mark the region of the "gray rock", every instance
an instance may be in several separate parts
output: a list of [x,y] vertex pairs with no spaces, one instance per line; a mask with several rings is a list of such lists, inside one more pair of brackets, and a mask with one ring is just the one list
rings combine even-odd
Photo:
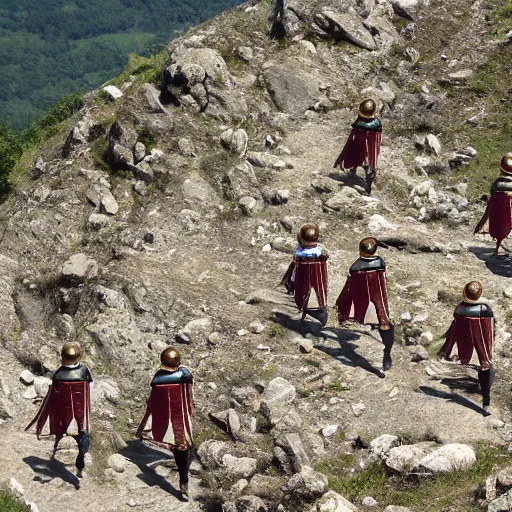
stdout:
[[180,138],[178,141],[178,147],[179,151],[182,155],[187,157],[194,156],[195,156],[195,148],[193,143],[190,139],[186,138]]
[[428,134],[425,139],[425,149],[436,154],[437,155],[439,155],[441,151],[441,144],[439,140],[436,136],[432,134]]
[[269,405],[283,405],[290,404],[295,399],[296,393],[296,388],[290,382],[283,378],[278,377],[270,381],[261,398]]
[[230,128],[221,134],[221,144],[225,147],[231,152],[241,157],[246,153],[248,141],[248,137],[246,131],[242,129],[238,129],[234,130]]
[[358,508],[339,494],[334,491],[328,491],[317,501],[316,506],[316,512],[358,512]]
[[16,413],[13,403],[6,397],[0,396],[0,419],[4,420],[9,419],[14,417]]
[[116,453],[111,455],[108,459],[108,466],[113,470],[118,473],[122,473],[125,471],[127,464],[127,459],[120,454]]
[[401,506],[389,505],[384,510],[384,512],[413,512],[409,508]]
[[77,253],[69,258],[63,265],[61,274],[64,279],[74,284],[79,284],[83,282],[87,279],[90,279],[96,277],[98,273],[98,265],[96,261],[83,253]]
[[358,14],[352,8],[343,13],[325,10],[322,14],[315,17],[315,22],[326,32],[330,34],[337,39],[343,39],[355,45],[368,50],[375,50],[377,46],[373,37],[364,25],[362,20]]
[[397,229],[396,225],[390,222],[381,215],[379,214],[375,214],[370,217],[368,224],[368,228],[370,232],[375,234],[384,231],[396,231]]
[[251,322],[251,325],[250,323],[249,327],[252,333],[257,334],[258,334],[262,333],[265,328],[265,325],[261,323],[256,321],[257,322]]
[[288,433],[281,437],[276,441],[280,447],[284,450],[290,459],[291,467],[294,473],[300,472],[307,466],[311,466],[310,460],[305,450],[301,439],[297,433]]
[[503,489],[507,489],[512,488],[512,466],[508,466],[508,467],[503,468],[498,472],[496,476],[497,478],[497,485],[499,485],[499,487]]
[[237,49],[237,54],[240,58],[246,62],[250,62],[254,57],[253,49],[251,47],[243,46],[242,46]]
[[364,204],[364,201],[361,195],[354,189],[350,187],[344,187],[333,196],[323,202],[324,206],[329,209],[336,211],[340,211],[346,208]]
[[147,184],[151,183],[154,179],[154,172],[152,166],[146,161],[141,161],[134,167],[132,169],[134,175],[137,180],[142,181]]
[[88,219],[88,224],[92,230],[99,230],[108,226],[109,226],[111,221],[108,215],[96,213],[92,213]]
[[47,393],[52,382],[52,380],[46,377],[38,376],[34,378],[34,388],[36,392],[38,397],[45,397]]
[[288,405],[278,404],[270,404],[264,400],[261,402],[260,411],[271,427],[280,432],[294,432],[300,429],[302,425],[302,419],[295,409]]
[[419,362],[430,359],[429,358],[429,354],[425,347],[421,345],[417,345],[410,348],[411,357],[411,361],[414,362]]
[[105,405],[111,404],[116,405],[120,402],[121,394],[118,384],[112,378],[101,376],[95,376],[95,383],[91,390],[91,401],[93,405],[93,410],[99,409]]
[[476,455],[472,447],[463,444],[451,443],[438,448],[415,463],[412,470],[418,472],[432,473],[447,472],[470,469],[476,462]]
[[123,93],[120,89],[113,85],[108,85],[102,88],[102,90],[107,94],[110,99],[115,101],[123,97]]
[[251,495],[247,495],[249,496],[244,496],[236,500],[236,512],[267,512],[268,509],[263,500],[257,496]]
[[312,180],[311,185],[318,193],[325,194],[329,194],[339,189],[339,183],[335,180],[331,178],[327,177],[319,177]]
[[372,497],[368,496],[363,498],[361,503],[362,505],[363,506],[369,508],[377,507],[378,506],[378,502]]
[[416,8],[418,4],[418,0],[391,0],[391,2],[394,12],[399,16],[405,19],[410,21],[414,21],[413,13]]
[[512,501],[512,492],[508,491],[510,492],[504,494],[490,502],[487,509],[487,512],[510,512],[510,504]]
[[284,164],[286,167],[286,163],[278,157],[267,152],[257,152],[251,151],[247,153],[247,161],[256,167],[264,168],[268,167],[279,168]]
[[370,441],[370,448],[372,452],[380,456],[386,456],[393,447],[399,446],[400,442],[397,436],[386,434],[384,434]]
[[255,474],[257,469],[257,459],[252,458],[248,457],[236,457],[228,453],[223,456],[222,461],[222,467],[228,474],[237,475],[248,478]]
[[187,323],[183,330],[184,333],[192,336],[203,335],[203,334],[207,335],[213,331],[212,323],[211,319],[207,317],[197,319],[193,320]]
[[181,189],[183,197],[186,202],[198,203],[206,206],[210,206],[219,202],[217,195],[213,188],[201,177],[197,174],[193,172],[183,183]]
[[154,85],[149,83],[142,84],[142,90],[144,94],[146,101],[146,105],[149,111],[153,113],[162,113],[166,114],[170,116],[170,112],[163,106],[160,100],[160,92]]
[[303,115],[305,111],[313,107],[319,98],[319,89],[318,78],[295,67],[284,65],[270,65],[265,66],[263,73],[265,84],[271,97],[278,109],[295,117],[299,117]]
[[295,494],[302,499],[309,500],[313,500],[321,496],[326,492],[328,484],[327,476],[315,471],[310,466],[305,466],[302,470],[291,477],[283,487],[282,490],[287,493],[291,493]]
[[229,409],[227,415],[227,425],[229,433],[236,439],[238,438],[240,433],[241,427],[241,423],[240,418],[237,412],[233,409]]
[[34,387],[35,386],[31,386],[26,389],[27,390],[23,393],[22,397],[29,400],[33,400],[38,397],[38,395]]
[[223,461],[223,457],[230,451],[230,447],[228,443],[222,441],[212,440],[205,440],[200,446],[197,452],[202,464],[207,468],[221,467]]
[[[235,482],[231,488],[231,492],[233,492],[236,496],[236,494],[240,494],[248,487],[249,483],[247,479],[242,478]],[[235,508],[236,510],[236,505]]]
[[390,449],[388,454],[384,460],[386,467],[399,473],[406,473],[428,454],[434,450],[437,445],[432,442],[424,442],[413,445],[404,445],[395,447]]
[[313,351],[314,347],[314,343],[312,340],[308,339],[301,339],[299,344],[300,350],[303,353],[310,353]]
[[258,184],[258,180],[255,173],[254,168],[248,161],[246,161],[231,168],[226,172],[224,181],[226,189],[226,195],[232,199],[238,199],[246,196],[250,197],[259,196]]
[[146,148],[144,144],[142,142],[138,141],[135,145],[134,152],[135,162],[138,163],[144,159],[146,155]]
[[21,372],[20,377],[21,382],[26,385],[29,386],[33,384],[35,376],[34,375],[30,370],[26,369]]

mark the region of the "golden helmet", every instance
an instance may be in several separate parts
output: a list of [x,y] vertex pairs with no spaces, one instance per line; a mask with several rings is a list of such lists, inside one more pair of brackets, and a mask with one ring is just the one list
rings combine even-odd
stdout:
[[161,364],[161,368],[165,370],[175,371],[179,368],[181,361],[181,356],[178,350],[173,347],[168,347],[162,351],[160,358]]
[[359,108],[359,116],[367,119],[371,119],[375,118],[375,114],[376,112],[377,106],[374,100],[370,99],[365,99],[360,103]]
[[359,246],[359,252],[362,257],[370,257],[374,255],[377,249],[378,244],[377,240],[373,237],[366,237],[360,241]]
[[61,356],[62,364],[67,365],[71,365],[75,364],[79,362],[82,356],[82,350],[78,342],[66,342],[63,346],[61,350]]
[[500,166],[502,173],[508,175],[512,175],[512,152],[509,152],[503,156],[500,162]]
[[319,227],[314,224],[305,224],[300,228],[299,235],[299,239],[302,246],[309,247],[314,246],[317,244],[319,237]]
[[463,296],[465,300],[473,301],[477,301],[481,297],[483,288],[482,289],[482,284],[478,281],[471,281],[464,286]]

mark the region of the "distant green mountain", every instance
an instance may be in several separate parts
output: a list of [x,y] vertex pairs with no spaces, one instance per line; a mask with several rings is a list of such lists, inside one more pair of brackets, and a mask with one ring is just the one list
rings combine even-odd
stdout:
[[154,52],[164,46],[170,38],[191,25],[195,25],[242,1],[239,0],[11,0],[1,0],[0,5],[0,124],[19,130],[26,128],[31,122],[39,118],[64,94],[88,90],[97,86],[118,73],[125,65],[130,52],[146,55]]

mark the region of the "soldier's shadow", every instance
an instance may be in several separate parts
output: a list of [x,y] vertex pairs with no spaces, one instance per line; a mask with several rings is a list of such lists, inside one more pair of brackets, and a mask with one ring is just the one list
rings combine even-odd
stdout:
[[45,459],[35,456],[29,456],[22,459],[32,470],[35,473],[34,480],[43,483],[47,483],[55,478],[59,478],[64,481],[73,485],[78,490],[80,486],[80,481],[77,476],[72,473],[66,466],[64,463],[56,459]]
[[356,173],[355,175],[349,171],[346,173],[343,171],[339,172],[332,172],[327,176],[330,178],[341,183],[345,186],[353,187],[357,185],[364,188],[366,184],[365,178]]
[[311,334],[315,337],[337,341],[341,347],[335,348],[322,344],[316,344],[315,348],[327,354],[336,359],[343,365],[355,367],[359,367],[381,378],[383,375],[381,370],[375,366],[363,356],[357,353],[356,350],[359,346],[351,342],[360,339],[360,335],[353,331],[346,329],[329,327],[323,328],[318,322],[305,320],[295,319],[284,313],[274,311],[274,321],[289,329],[304,335]]
[[456,393],[450,392],[450,393],[427,386],[419,386],[420,391],[429,396],[436,398],[440,398],[447,401],[452,402],[467,408],[476,412],[484,416],[488,416],[487,415],[486,411],[476,403],[463,396]]
[[486,266],[493,274],[504,277],[512,277],[512,254],[503,254],[498,256],[494,254],[494,249],[489,247],[471,246],[467,249],[474,254],[478,259],[484,262]]
[[157,486],[169,494],[182,501],[182,495],[165,477],[157,474],[154,469],[155,463],[167,459],[171,459],[171,455],[165,452],[151,447],[139,440],[127,441],[127,447],[121,450],[120,453],[139,468],[142,473],[136,476],[150,487]]

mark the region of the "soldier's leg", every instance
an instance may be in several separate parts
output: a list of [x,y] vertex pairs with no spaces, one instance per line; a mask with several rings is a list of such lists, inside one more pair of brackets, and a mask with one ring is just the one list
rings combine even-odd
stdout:
[[389,328],[386,329],[381,327],[378,330],[384,345],[383,363],[382,364],[384,371],[388,371],[392,365],[391,351],[394,343],[394,325],[390,324]]
[[61,437],[56,436],[54,443],[53,449],[50,455],[50,460],[52,460],[55,458],[56,452],[58,448],[59,440],[60,442]]
[[489,413],[490,399],[490,393],[492,384],[494,380],[494,372],[492,368],[486,370],[480,369],[478,372],[478,378],[480,383],[483,400],[482,406],[488,414]]
[[370,167],[365,166],[365,171],[366,185],[365,189],[369,196],[371,194],[372,186],[374,179],[375,181],[376,174],[376,170]]
[[78,471],[77,475],[80,477],[82,476],[82,473],[85,467],[85,455],[88,451],[89,445],[89,440],[87,432],[83,431],[78,435],[73,437],[77,443],[78,448],[79,452],[75,461],[75,465]]
[[191,460],[190,455],[190,449],[185,450],[173,450],[173,454],[177,465],[179,474],[180,492],[186,497],[188,493],[189,469]]

